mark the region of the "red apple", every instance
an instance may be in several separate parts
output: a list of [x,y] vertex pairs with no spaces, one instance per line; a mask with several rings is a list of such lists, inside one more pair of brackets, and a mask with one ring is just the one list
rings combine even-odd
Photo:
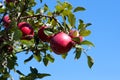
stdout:
[[42,26],[42,28],[41,26],[38,32],[38,35],[41,41],[46,42],[50,42],[51,37],[52,39],[52,35],[50,36],[49,36],[44,33],[44,29],[49,27],[46,26]]
[[70,36],[63,32],[60,32],[58,33],[51,38],[50,42],[50,46],[54,53],[55,52],[57,54],[63,54],[68,52],[73,46],[73,42]]
[[18,25],[19,29],[21,30],[23,35],[22,39],[27,39],[28,40],[32,39],[34,35],[34,31],[30,24],[26,22],[20,22]]
[[8,15],[7,15],[3,17],[3,21],[6,28],[10,26],[9,25],[11,21]]

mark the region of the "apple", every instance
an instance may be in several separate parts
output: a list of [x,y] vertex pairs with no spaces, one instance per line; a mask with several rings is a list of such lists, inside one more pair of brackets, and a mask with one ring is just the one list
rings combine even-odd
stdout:
[[39,39],[44,42],[50,42],[50,38],[51,39],[53,35],[49,36],[44,33],[45,28],[49,28],[46,26],[41,26],[38,32]]
[[63,32],[60,32],[56,34],[51,38],[50,42],[50,46],[54,53],[55,52],[57,54],[64,54],[68,52],[73,46],[73,42],[70,36],[67,34]]
[[70,30],[69,35],[71,38],[79,37],[79,31],[75,30]]
[[34,31],[30,24],[26,22],[21,22],[18,24],[18,28],[22,31],[22,39],[30,40],[31,39],[34,37]]
[[80,41],[74,41],[75,43],[80,44],[83,40],[83,36],[80,36],[79,31],[75,30],[70,30],[69,35],[72,39],[75,38],[79,38]]
[[10,26],[9,25],[11,21],[8,15],[5,15],[3,18],[4,25],[6,28]]

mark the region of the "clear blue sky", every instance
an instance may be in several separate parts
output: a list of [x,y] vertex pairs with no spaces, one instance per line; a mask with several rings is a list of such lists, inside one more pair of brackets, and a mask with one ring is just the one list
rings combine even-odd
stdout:
[[[41,73],[50,73],[52,76],[41,79],[44,80],[120,80],[120,52],[119,48],[120,44],[120,6],[120,0],[66,0],[73,4],[73,6],[83,6],[87,9],[85,12],[77,13],[77,17],[82,19],[86,22],[91,22],[92,24],[93,25],[88,28],[92,31],[92,33],[87,39],[91,41],[95,44],[96,47],[95,48],[91,48],[87,53],[94,58],[95,63],[91,70],[88,68],[86,56],[83,53],[80,60],[74,60],[73,50],[70,51],[68,56],[65,61],[59,56],[52,53],[55,58],[56,58],[55,62],[48,65],[48,67],[46,67],[42,64],[44,63],[39,63],[34,60],[25,65],[23,65],[23,56],[26,56],[23,54],[19,54],[19,60],[18,60],[21,65],[17,68],[20,69],[22,69],[23,73],[25,73],[29,72],[29,66],[32,65],[33,67],[37,67]],[[55,1],[57,0],[46,0],[47,1],[49,6],[54,7]],[[15,78],[17,75],[16,76],[13,74]],[[17,80],[17,79],[18,78],[14,79]],[[38,1],[40,0],[36,0]]]

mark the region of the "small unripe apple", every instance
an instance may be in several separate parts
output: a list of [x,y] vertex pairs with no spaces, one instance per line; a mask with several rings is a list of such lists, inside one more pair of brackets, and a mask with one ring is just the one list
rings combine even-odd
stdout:
[[69,35],[71,38],[79,37],[79,31],[75,30],[70,30]]
[[44,26],[40,27],[40,28],[38,32],[38,35],[41,41],[46,42],[50,42],[51,37],[52,39],[52,35],[50,36],[46,35],[44,32],[45,28],[49,28],[47,26]]
[[26,22],[21,22],[18,24],[18,28],[22,31],[22,35],[23,35],[22,39],[26,39],[29,40],[33,38],[34,36],[34,31],[30,24]]
[[7,15],[3,17],[4,26],[7,28],[8,27],[9,27],[11,21],[8,15]]
[[63,54],[68,52],[73,46],[73,42],[70,36],[63,32],[60,32],[58,33],[51,38],[50,42],[50,46],[54,53],[55,52],[57,54]]
[[70,30],[69,35],[72,39],[75,38],[79,38],[80,41],[74,41],[75,43],[80,44],[83,40],[83,36],[80,36],[79,31],[75,30]]

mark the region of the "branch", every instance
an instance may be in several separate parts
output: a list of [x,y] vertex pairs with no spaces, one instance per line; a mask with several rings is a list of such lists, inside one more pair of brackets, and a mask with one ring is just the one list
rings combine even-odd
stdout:
[[21,17],[21,19],[31,18],[36,17],[43,17],[53,19],[57,22],[60,27],[62,27],[62,26],[58,20],[53,16],[51,16],[40,14],[36,14],[38,15],[29,16]]

